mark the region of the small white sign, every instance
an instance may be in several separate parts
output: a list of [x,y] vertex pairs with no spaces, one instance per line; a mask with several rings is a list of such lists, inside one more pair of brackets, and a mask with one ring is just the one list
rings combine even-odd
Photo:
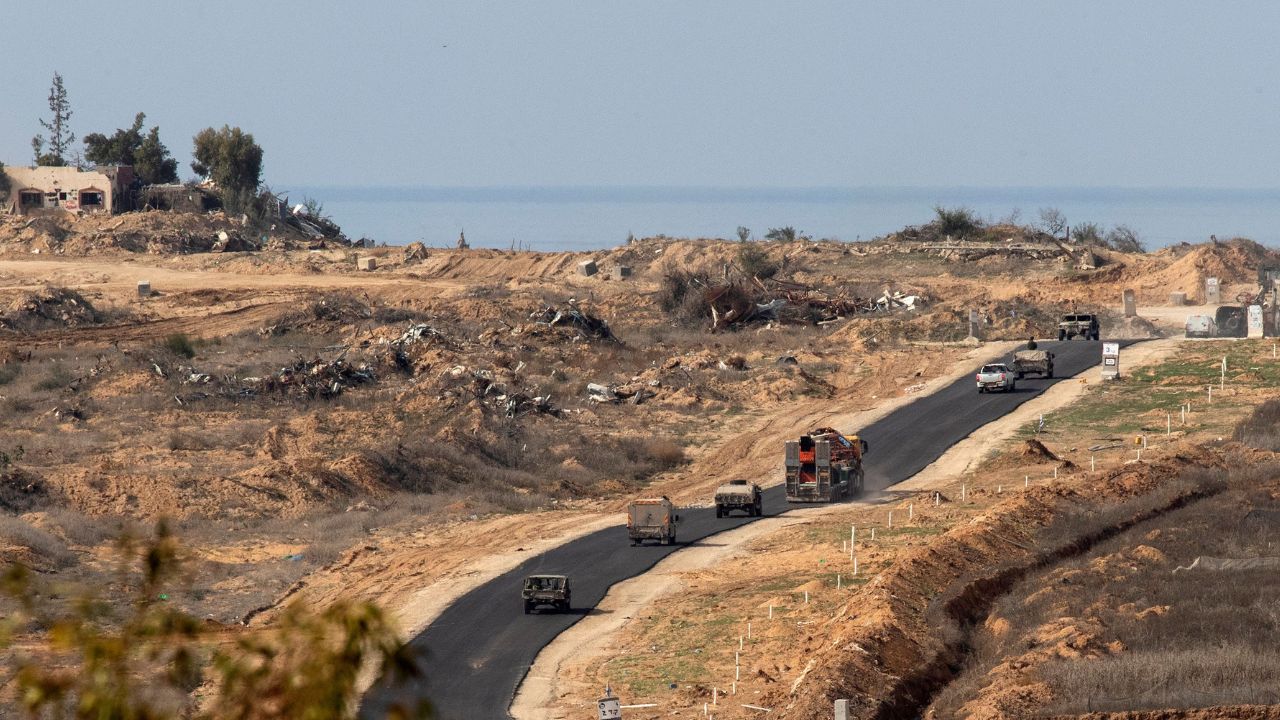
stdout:
[[1104,365],[1109,366],[1113,366],[1117,364],[1117,357],[1105,357],[1104,360]]
[[1102,353],[1105,356],[1109,355],[1114,356],[1119,354],[1119,344],[1112,342],[1103,342]]
[[599,720],[619,720],[622,718],[620,702],[617,698],[610,697],[601,699],[598,703],[599,713]]

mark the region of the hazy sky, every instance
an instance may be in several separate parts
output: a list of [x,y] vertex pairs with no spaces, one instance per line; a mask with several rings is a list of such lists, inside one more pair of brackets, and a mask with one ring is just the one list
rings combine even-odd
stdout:
[[122,13],[72,1],[49,30],[4,33],[5,57],[10,59],[0,106],[0,161],[26,163],[54,70],[64,74],[78,135],[127,126],[139,109],[146,112],[189,176],[190,137],[201,127],[228,123],[252,132],[265,150],[267,179],[273,186],[308,185],[1127,186],[1280,187],[1280,2],[1071,2],[750,1],[414,2],[168,2],[122,3]]

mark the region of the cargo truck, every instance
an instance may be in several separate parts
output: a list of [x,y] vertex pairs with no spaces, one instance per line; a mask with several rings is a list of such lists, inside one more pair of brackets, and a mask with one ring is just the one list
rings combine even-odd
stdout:
[[864,484],[863,457],[868,449],[867,443],[855,435],[847,437],[832,428],[818,428],[796,440],[787,441],[785,445],[785,480],[786,498],[789,503],[814,502],[837,502],[862,492]]
[[629,504],[627,522],[628,535],[633,546],[639,545],[643,540],[655,540],[664,545],[673,545],[676,540],[676,531],[680,518],[674,505],[666,496],[659,498],[634,500]]

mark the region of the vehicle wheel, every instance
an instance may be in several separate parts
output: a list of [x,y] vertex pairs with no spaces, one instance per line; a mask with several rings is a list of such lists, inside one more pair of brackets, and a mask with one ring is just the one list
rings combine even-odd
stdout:
[[637,540],[633,539],[632,541],[631,539],[631,546],[635,547],[636,546],[640,544],[639,540]]
[[754,508],[755,516],[757,517],[761,517],[763,513],[762,506],[760,503],[757,503]]
[[718,518],[722,518],[724,514],[722,509],[719,507],[717,507],[715,513],[716,511],[716,517]]
[[979,387],[978,389],[978,393],[981,394],[985,394],[986,391],[985,388]]
[[533,604],[527,601],[524,604],[524,614],[530,614],[533,608]]
[[1052,379],[1054,376],[1053,370],[1051,367],[1047,372],[1045,376],[1047,378]]
[[1058,339],[1059,341],[1063,341],[1065,339],[1066,335],[1065,331],[1060,329],[1058,332]]
[[1022,380],[1024,377],[1024,373],[1020,372],[1018,372],[1015,376],[1017,380]]

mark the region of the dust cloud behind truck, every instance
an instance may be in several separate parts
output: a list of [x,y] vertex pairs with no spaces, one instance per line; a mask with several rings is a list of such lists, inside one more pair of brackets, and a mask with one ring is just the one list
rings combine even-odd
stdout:
[[868,449],[867,444],[856,435],[847,437],[832,428],[819,428],[785,444],[785,485],[787,501],[792,503],[811,502],[837,502],[862,492],[864,485],[863,456]]

